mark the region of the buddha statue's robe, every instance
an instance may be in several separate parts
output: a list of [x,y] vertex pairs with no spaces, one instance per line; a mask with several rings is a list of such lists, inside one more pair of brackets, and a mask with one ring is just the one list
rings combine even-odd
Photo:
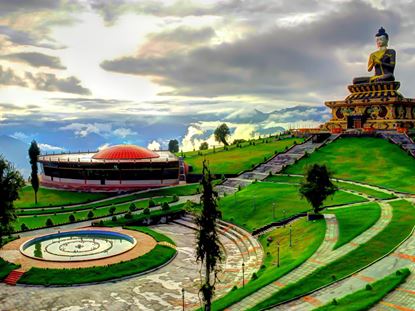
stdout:
[[375,71],[375,75],[371,77],[358,77],[353,79],[353,84],[372,83],[376,82],[380,82],[395,81],[394,72],[395,65],[396,59],[396,54],[395,50],[391,49],[386,49],[382,50],[379,50],[372,53],[369,58],[368,65],[368,71],[371,71],[374,67]]

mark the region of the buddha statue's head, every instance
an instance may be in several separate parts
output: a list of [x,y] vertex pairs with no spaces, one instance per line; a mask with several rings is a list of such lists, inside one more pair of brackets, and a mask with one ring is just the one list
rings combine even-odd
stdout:
[[388,42],[389,38],[388,35],[383,27],[381,27],[376,35],[376,44],[378,48],[383,49],[381,48],[385,48],[388,46]]

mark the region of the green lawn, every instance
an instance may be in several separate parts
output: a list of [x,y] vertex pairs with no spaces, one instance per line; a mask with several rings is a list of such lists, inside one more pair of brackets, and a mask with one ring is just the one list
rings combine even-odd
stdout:
[[[46,226],[46,221],[49,217],[51,219],[54,225],[60,224],[64,224],[69,223],[69,217],[72,213],[74,215],[77,221],[86,220],[88,219],[87,215],[89,211],[92,211],[94,215],[93,219],[94,218],[109,216],[110,214],[109,210],[111,206],[107,206],[102,208],[90,209],[71,213],[63,213],[48,215],[38,215],[23,217],[18,217],[14,223],[14,227],[15,231],[20,231],[23,223],[30,229],[41,228]],[[115,206],[116,208],[115,214],[129,211],[129,207],[131,202]],[[158,205],[164,202],[173,203],[173,197],[164,197],[162,198],[154,198],[153,201]],[[139,201],[135,202],[137,209],[142,209],[149,206],[149,199]]]
[[167,242],[173,245],[175,245],[175,243],[172,239],[165,235],[148,227],[140,226],[126,226],[125,229],[138,231],[142,232],[151,236],[158,242]]
[[82,203],[86,203],[92,201],[106,198],[110,196],[110,194],[98,193],[72,192],[74,191],[57,190],[44,188],[39,188],[38,195],[38,203],[39,204],[35,205],[34,200],[34,192],[32,186],[26,186],[21,190],[20,195],[20,199],[15,201],[13,205],[17,208],[32,207],[40,207],[57,206],[75,204]]
[[338,311],[361,311],[368,310],[375,305],[390,292],[392,291],[405,281],[410,274],[409,269],[405,268],[371,284],[371,289],[364,288],[340,299],[338,299],[336,304],[331,303],[313,310],[316,311],[329,311],[333,310]]
[[157,267],[165,263],[175,255],[176,251],[172,248],[160,245],[156,245],[156,247],[151,251],[138,258],[128,261],[106,266],[74,269],[50,269],[32,268],[19,279],[18,283],[22,284],[45,285],[67,285],[106,281],[140,273]]
[[415,193],[415,159],[402,150],[397,146],[383,139],[377,138],[359,137],[361,138],[341,138],[315,152],[308,157],[285,169],[285,173],[294,174],[303,174],[306,166],[313,163],[326,164],[333,172],[335,177],[363,182],[386,187],[391,189]]
[[[388,199],[395,198],[395,196],[387,193],[363,186],[353,184],[345,182],[336,182],[332,182],[341,189],[351,190],[371,196],[377,199]],[[300,183],[303,181],[303,177],[297,176],[274,175],[266,178],[265,180],[271,182],[279,182],[296,183]]]
[[0,281],[1,281],[12,271],[18,268],[19,266],[12,263],[6,261],[1,258],[0,259]]
[[[256,182],[244,188],[240,191],[233,195],[222,198],[219,203],[220,210],[222,211],[223,219],[245,228],[250,231],[256,229],[272,222],[277,221],[302,212],[308,211],[312,208],[305,199],[300,199],[298,189],[298,185],[284,184],[278,184],[270,182]],[[339,190],[333,197],[326,200],[325,205],[336,205],[357,202],[365,202],[364,198],[351,194]],[[275,212],[275,218],[273,218],[273,203],[276,203]]]
[[[128,195],[121,197],[105,200],[104,202],[83,204],[81,209],[87,209],[96,208],[109,205],[122,203],[129,202],[140,199],[161,196],[173,195],[180,196],[192,195],[198,193],[200,190],[200,184],[196,183],[195,184],[191,184],[160,189],[154,189],[149,191]],[[64,207],[65,210],[71,207]],[[216,184],[219,181],[215,181]],[[31,208],[34,208],[33,205]],[[27,209],[30,209],[28,206]]]
[[[292,247],[289,247],[289,227],[281,228],[276,229],[260,237],[259,240],[263,247],[265,256],[262,267],[257,274],[258,278],[247,283],[244,288],[240,288],[231,292],[214,302],[213,306],[213,310],[222,310],[235,303],[264,286],[276,280],[303,263],[306,260],[315,252],[322,242],[325,236],[326,224],[324,220],[309,222],[308,223],[305,218],[292,223]],[[277,258],[277,241],[280,241],[280,267],[276,266]],[[267,241],[268,237],[272,239],[272,243]]]
[[296,138],[291,138],[280,140],[273,139],[275,138],[263,140],[269,142],[258,142],[254,145],[246,145],[242,148],[238,148],[235,146],[229,146],[229,151],[222,150],[218,150],[214,154],[212,150],[204,151],[202,156],[194,152],[186,154],[185,161],[194,168],[191,173],[200,174],[202,170],[202,163],[205,158],[208,162],[211,173],[219,175],[224,174],[236,174],[249,169],[258,164],[264,162],[264,158],[268,159],[276,153],[284,150],[294,144],[294,142],[301,143],[304,139]]
[[393,250],[400,243],[412,232],[415,224],[415,219],[414,206],[407,201],[403,200],[391,202],[393,209],[393,216],[391,221],[387,227],[369,241],[342,257],[317,270],[295,283],[289,285],[283,288],[271,297],[255,306],[252,310],[259,310],[288,300],[305,294],[322,286],[327,285],[334,281],[349,275],[362,268]]
[[339,237],[337,242],[333,249],[335,249],[349,242],[375,224],[381,215],[381,211],[380,206],[376,203],[367,203],[367,204],[346,208],[328,210],[326,213],[335,214],[338,221],[339,229]]

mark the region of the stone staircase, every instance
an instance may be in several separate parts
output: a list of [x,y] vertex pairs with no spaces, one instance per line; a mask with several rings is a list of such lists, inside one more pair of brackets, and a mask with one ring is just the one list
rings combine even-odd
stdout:
[[311,138],[301,144],[295,145],[286,151],[276,155],[266,162],[260,165],[251,171],[242,172],[237,178],[229,178],[222,184],[215,187],[215,190],[218,191],[219,195],[232,194],[238,191],[239,187],[244,187],[255,180],[263,180],[269,176],[269,173],[276,174],[280,173],[285,167],[294,163],[306,155],[312,153],[324,144],[330,143],[337,139],[342,134],[331,134],[325,141],[317,143],[313,142]]
[[[246,283],[251,278],[253,273],[258,271],[262,263],[263,253],[261,245],[253,236],[243,229],[231,224],[222,221],[218,221],[219,239],[223,250],[226,255],[226,259],[221,264],[221,271],[216,288],[218,297],[228,292],[234,284],[238,284],[238,287],[242,286],[243,281],[243,277]],[[174,222],[181,225],[194,230],[198,230],[194,221],[194,217],[190,215],[186,215],[180,219],[175,220]],[[242,264],[244,264],[244,276],[242,274]]]
[[9,274],[4,280],[3,282],[9,285],[15,286],[17,282],[25,272],[23,272],[18,270],[14,270],[9,273]]
[[381,136],[386,139],[390,139],[393,143],[400,146],[405,150],[409,152],[414,158],[415,156],[415,145],[414,141],[406,134],[404,133],[392,132],[388,132],[386,131],[381,133]]

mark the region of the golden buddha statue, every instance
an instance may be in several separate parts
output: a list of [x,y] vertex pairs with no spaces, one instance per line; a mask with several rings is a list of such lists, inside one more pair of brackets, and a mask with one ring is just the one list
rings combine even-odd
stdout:
[[375,75],[371,77],[358,77],[353,79],[353,84],[371,83],[380,82],[395,81],[394,72],[396,58],[396,54],[395,50],[387,48],[389,39],[388,35],[383,27],[381,27],[376,35],[376,42],[378,50],[370,54],[368,64],[368,71],[370,72],[375,67]]

